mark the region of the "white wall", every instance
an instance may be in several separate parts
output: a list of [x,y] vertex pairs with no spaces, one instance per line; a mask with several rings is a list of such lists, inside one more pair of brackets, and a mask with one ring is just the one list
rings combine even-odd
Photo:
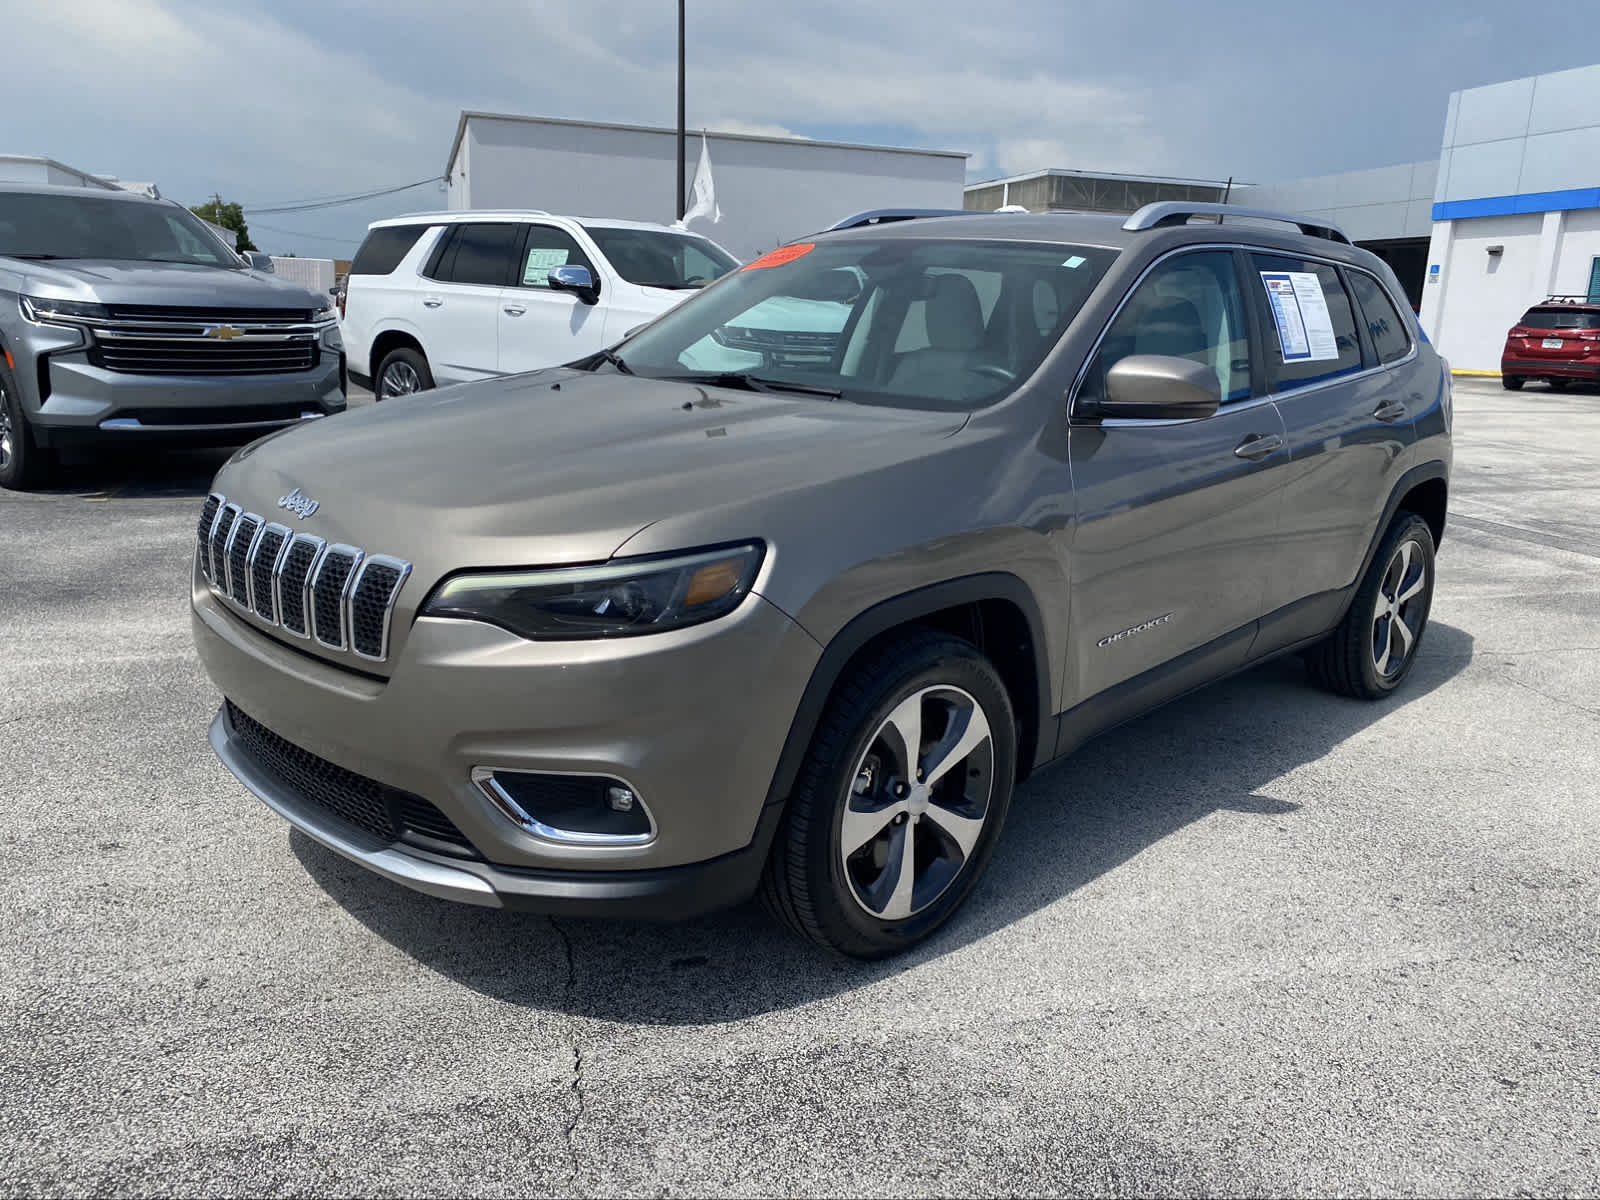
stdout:
[[1438,165],[1437,160],[1420,162],[1234,189],[1231,199],[1235,204],[1275,209],[1332,221],[1357,242],[1428,237],[1432,226],[1431,212]]
[[1590,209],[1566,212],[1551,289],[1552,293],[1587,294],[1595,259],[1600,257],[1600,210]]
[[335,265],[332,259],[272,256],[275,274],[282,278],[305,286],[321,295],[326,295],[335,282]]
[[[827,226],[852,212],[881,207],[962,208],[966,161],[963,155],[847,146],[713,133],[708,138],[716,196],[724,217],[720,223],[699,220],[692,226],[744,259]],[[450,208],[534,208],[571,215],[669,222],[675,218],[676,135],[673,131],[470,115],[463,145],[450,169]],[[697,132],[689,138],[685,188],[691,185],[702,142]]]
[[1455,92],[1449,99],[1435,199],[1444,202],[1600,187],[1595,165],[1600,158],[1600,64]]

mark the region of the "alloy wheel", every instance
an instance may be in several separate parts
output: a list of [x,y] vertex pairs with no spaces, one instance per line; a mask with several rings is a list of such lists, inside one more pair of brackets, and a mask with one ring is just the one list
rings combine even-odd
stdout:
[[0,385],[0,470],[4,470],[9,465],[14,452],[13,439],[16,435],[11,422],[8,397],[4,387]]
[[879,726],[852,775],[840,828],[839,859],[855,903],[872,916],[885,921],[901,921],[927,908],[952,885],[968,863],[984,829],[994,782],[994,743],[988,719],[975,697],[959,687],[937,685],[922,688],[896,705]]
[[402,361],[391,363],[385,368],[380,384],[379,396],[385,398],[412,394],[423,390],[419,374],[410,363]]
[[1406,540],[1399,545],[1380,582],[1374,608],[1372,636],[1373,662],[1379,676],[1387,678],[1397,674],[1408,661],[1419,635],[1427,573],[1424,557],[1415,541]]

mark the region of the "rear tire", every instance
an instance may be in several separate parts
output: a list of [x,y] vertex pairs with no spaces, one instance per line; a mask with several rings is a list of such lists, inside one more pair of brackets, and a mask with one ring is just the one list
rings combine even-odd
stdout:
[[1314,681],[1337,694],[1374,701],[1391,694],[1406,678],[1413,666],[1426,628],[1435,581],[1434,541],[1428,523],[1416,514],[1401,512],[1382,541],[1339,627],[1324,641],[1307,652],[1304,658]]
[[1524,377],[1508,375],[1502,375],[1502,385],[1505,390],[1517,391],[1523,388],[1525,381]]
[[848,674],[830,699],[804,760],[764,873],[760,892],[767,909],[803,937],[844,955],[870,960],[900,953],[927,938],[955,913],[979,879],[992,853],[1008,809],[1015,777],[1016,729],[1009,695],[993,666],[971,643],[925,630],[890,639]]
[[404,346],[388,352],[381,361],[373,382],[374,402],[432,389],[435,385],[426,357],[416,348]]
[[55,461],[53,453],[37,445],[29,422],[22,411],[20,395],[11,372],[0,363],[0,488],[21,491],[30,491],[44,486],[54,473]]
[[1565,392],[1570,385],[1570,380],[1563,378],[1557,378],[1548,380],[1549,387],[1552,391],[1561,392]]

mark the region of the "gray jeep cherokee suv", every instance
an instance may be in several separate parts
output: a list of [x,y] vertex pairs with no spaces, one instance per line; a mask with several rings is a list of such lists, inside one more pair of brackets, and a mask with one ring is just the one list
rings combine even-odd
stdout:
[[26,489],[46,483],[57,449],[87,443],[146,444],[180,439],[239,444],[279,428],[344,410],[343,358],[331,298],[247,267],[201,220],[171,201],[111,190],[0,183],[0,487]]
[[[1351,697],[1384,698],[1408,676],[1428,617],[1450,460],[1450,381],[1385,264],[1324,225],[1220,224],[1216,207],[1153,205],[1129,217],[994,214],[913,220],[830,233],[755,260],[610,350],[568,367],[443,390],[257,441],[222,468],[199,516],[191,595],[198,652],[225,700],[209,735],[222,761],[250,790],[308,835],[383,876],[435,896],[493,906],[680,918],[760,893],[800,933],[853,956],[883,956],[918,942],[953,914],[983,872],[1018,780],[1108,727],[1267,656],[1302,651],[1316,680]],[[773,354],[791,333],[811,354]],[[729,328],[766,330],[759,345]]]

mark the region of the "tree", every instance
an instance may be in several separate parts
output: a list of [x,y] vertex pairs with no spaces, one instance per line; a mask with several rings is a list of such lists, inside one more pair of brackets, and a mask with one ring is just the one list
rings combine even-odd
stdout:
[[251,241],[241,205],[234,202],[224,202],[218,197],[212,201],[192,208],[193,212],[204,220],[218,226],[235,232],[237,236],[237,249],[241,251],[257,251],[258,247]]

